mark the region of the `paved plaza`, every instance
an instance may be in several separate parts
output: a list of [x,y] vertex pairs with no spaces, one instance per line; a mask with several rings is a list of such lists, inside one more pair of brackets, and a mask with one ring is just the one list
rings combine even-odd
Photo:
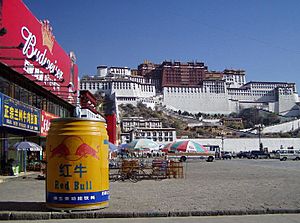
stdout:
[[[168,213],[196,213],[197,211],[201,213],[212,212],[218,213],[223,211],[230,213],[238,212],[245,213],[261,213],[270,211],[289,212],[297,213],[300,209],[300,162],[294,161],[262,160],[235,159],[237,160],[220,160],[210,163],[199,161],[191,161],[184,164],[184,171],[185,177],[182,179],[144,180],[134,183],[129,181],[121,182],[119,181],[110,183],[110,198],[109,207],[98,211],[105,213],[129,213],[130,216],[134,213]],[[30,175],[26,178],[14,178],[0,184],[0,210],[3,212],[10,212],[14,211],[25,212],[47,212],[45,205],[45,180],[36,180],[36,175]]]

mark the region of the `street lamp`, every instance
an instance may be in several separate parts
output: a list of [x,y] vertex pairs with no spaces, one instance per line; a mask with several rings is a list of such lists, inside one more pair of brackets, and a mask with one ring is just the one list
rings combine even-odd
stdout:
[[263,148],[263,145],[261,141],[261,133],[264,127],[264,125],[262,124],[257,124],[259,125],[255,125],[255,129],[256,128],[258,132],[259,146],[259,150],[261,150],[262,152]]
[[221,156],[224,151],[224,138],[225,140],[224,135],[226,134],[222,131],[223,132],[219,133],[219,137],[217,138],[221,138],[221,148],[217,148],[219,149],[215,151],[216,153],[216,157],[217,155],[220,160],[221,158]]
[[224,136],[223,132],[221,136],[222,144],[222,150],[224,153]]

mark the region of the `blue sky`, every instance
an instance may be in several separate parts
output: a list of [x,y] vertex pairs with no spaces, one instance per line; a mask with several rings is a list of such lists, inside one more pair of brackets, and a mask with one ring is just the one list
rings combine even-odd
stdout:
[[158,64],[164,60],[195,61],[202,61],[208,66],[209,70],[221,70],[229,68],[246,70],[246,81],[276,81],[295,82],[300,92],[300,43],[300,0],[253,0],[249,1],[235,0],[186,0],[182,1],[170,0],[98,0],[87,0],[83,1],[59,0],[44,1],[24,0],[24,2],[38,19],[48,19],[53,27],[53,32],[61,46],[68,52],[72,50],[76,53],[80,76],[87,74],[91,75],[95,74],[97,65],[120,66],[135,68],[146,59]]

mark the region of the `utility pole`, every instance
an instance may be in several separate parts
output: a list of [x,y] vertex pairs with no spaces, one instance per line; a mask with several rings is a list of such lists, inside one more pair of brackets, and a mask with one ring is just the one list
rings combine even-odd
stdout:
[[261,141],[261,129],[259,126],[258,130],[259,142],[259,147],[260,151],[262,149],[261,146],[262,148],[261,144],[262,146]]
[[263,145],[261,141],[261,133],[263,129],[264,125],[260,124],[259,124],[254,127],[256,127],[258,132],[259,146],[259,150],[262,151],[263,149]]
[[221,149],[219,149],[219,157],[221,160],[222,155],[224,152],[224,133],[222,130],[221,135]]
[[222,143],[222,150],[224,153],[224,135],[222,133],[221,137]]

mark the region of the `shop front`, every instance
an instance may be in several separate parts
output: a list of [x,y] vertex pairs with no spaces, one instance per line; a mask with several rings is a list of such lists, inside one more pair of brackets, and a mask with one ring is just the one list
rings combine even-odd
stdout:
[[7,175],[11,175],[11,167],[19,167],[19,171],[25,171],[25,161],[39,160],[41,156],[41,151],[31,151],[29,148],[28,152],[23,150],[18,150],[15,145],[20,142],[25,141],[35,142],[35,143],[39,144],[40,122],[40,110],[34,107],[28,105],[12,98],[4,94],[0,93],[1,109],[0,115],[1,115],[0,123],[1,123],[0,129],[1,135],[1,167],[3,174]]

